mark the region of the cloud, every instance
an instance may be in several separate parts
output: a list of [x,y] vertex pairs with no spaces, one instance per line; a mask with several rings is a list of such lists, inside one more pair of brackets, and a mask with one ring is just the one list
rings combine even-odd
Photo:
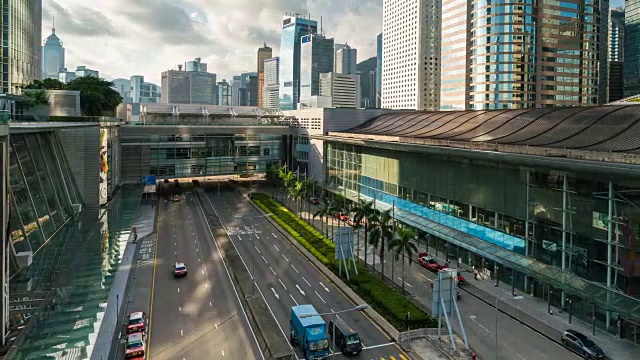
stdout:
[[[98,70],[104,75],[127,78],[133,74],[144,75],[146,81],[159,83],[161,72],[196,57],[201,57],[208,65],[209,71],[217,73],[220,79],[227,79],[242,72],[255,71],[257,50],[265,42],[274,49],[274,57],[279,54],[282,17],[284,13],[298,13],[305,16],[309,15],[319,22],[321,17],[326,35],[334,38],[337,43],[348,43],[358,50],[359,62],[375,55],[375,38],[381,30],[382,20],[382,1],[377,0],[132,0],[91,1],[92,9],[86,7],[87,0],[43,0],[46,12],[43,38],[50,32],[50,14],[56,14],[57,35],[64,41],[67,50],[67,68],[74,68],[78,65],[85,65]],[[81,32],[81,25],[90,28],[92,36]],[[96,20],[97,13],[102,19]]]

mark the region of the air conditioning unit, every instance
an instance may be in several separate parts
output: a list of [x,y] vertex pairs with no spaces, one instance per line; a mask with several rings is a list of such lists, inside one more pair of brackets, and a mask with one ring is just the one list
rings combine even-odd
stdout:
[[82,204],[72,204],[72,207],[74,214],[79,214],[82,210]]
[[30,266],[32,263],[33,258],[33,254],[30,250],[25,252],[20,252],[16,253],[17,264],[19,268],[24,268]]

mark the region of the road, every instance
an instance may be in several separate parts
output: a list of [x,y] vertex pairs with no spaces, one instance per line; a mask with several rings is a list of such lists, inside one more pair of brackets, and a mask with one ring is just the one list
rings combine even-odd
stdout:
[[[280,331],[285,338],[289,339],[289,319],[291,306],[302,304],[312,304],[321,314],[351,308],[357,305],[350,302],[329,280],[280,234],[268,220],[263,218],[257,210],[233,188],[221,187],[220,192],[214,191],[207,193],[210,202],[226,230],[234,246],[242,257],[246,267],[251,273],[255,263],[256,295],[263,296],[278,323],[280,328],[273,331]],[[339,315],[360,334],[365,347],[360,358],[375,359],[405,360],[410,358],[391,340],[370,319],[360,312],[350,312]],[[297,348],[298,356],[302,358],[302,354]],[[327,322],[331,319],[326,317]]]
[[[188,194],[183,201],[177,202],[161,203],[158,222],[155,267],[149,323],[149,337],[150,359],[156,360],[173,359],[191,360],[216,358],[245,359],[263,359],[256,340],[223,261],[206,225],[200,206]],[[171,268],[175,261],[184,262],[189,272],[187,277],[179,279],[172,278]]]
[[[497,318],[498,342],[496,351],[496,310],[494,304],[489,304],[463,291],[462,298],[458,303],[462,319],[470,345],[482,358],[542,360],[565,359],[580,359],[574,353],[555,342],[545,337],[518,321],[499,311]],[[429,280],[433,280],[437,277],[414,262],[411,266],[406,262],[404,279],[400,271],[402,265],[399,260],[395,265],[394,281],[400,285],[405,281],[405,289],[420,301],[430,307],[432,298],[432,291],[429,285]],[[380,269],[380,260],[378,254],[369,246],[367,250],[367,263],[373,266],[374,256],[376,268]],[[360,228],[360,241],[355,242],[362,245],[358,252],[360,259],[364,262],[364,230]],[[391,270],[391,255],[387,253],[385,264],[385,275],[390,278]],[[302,208],[306,220],[309,208],[312,214],[319,207],[305,203]],[[461,334],[457,319],[455,319],[454,328],[457,334]],[[318,217],[313,223],[318,229],[321,225],[321,221]],[[335,221],[334,229],[345,225]],[[506,302],[517,301],[509,297]],[[331,219],[328,220],[331,230]]]

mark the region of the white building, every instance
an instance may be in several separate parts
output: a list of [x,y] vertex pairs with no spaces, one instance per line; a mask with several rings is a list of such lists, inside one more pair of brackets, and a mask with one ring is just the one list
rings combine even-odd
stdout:
[[382,108],[400,109],[435,110],[439,108],[439,80],[440,74],[438,61],[439,55],[439,17],[438,0],[383,0],[382,79],[381,89]]
[[280,57],[274,57],[264,60],[264,76],[263,99],[263,107],[269,109],[279,109],[279,69]]
[[75,73],[76,73],[76,77],[80,77],[89,76],[98,77],[99,79],[99,71],[95,70],[88,69],[86,66],[78,66]]
[[320,96],[330,98],[330,107],[341,108],[358,108],[360,103],[361,94],[360,93],[360,79],[359,75],[352,75],[333,72],[329,73],[320,74]]
[[65,84],[73,80],[77,77],[75,72],[69,71],[68,72],[67,68],[61,68],[58,74],[58,80],[63,83]]
[[127,79],[116,79],[112,81],[114,90],[116,90],[122,97],[124,103],[140,103],[144,104],[149,103],[160,103],[161,99],[161,88],[156,84],[145,82],[143,76],[139,75],[135,75]]
[[337,49],[335,60],[335,72],[342,74],[351,74],[355,75],[357,72],[357,49],[352,48],[348,45],[344,45],[344,47],[338,50]]

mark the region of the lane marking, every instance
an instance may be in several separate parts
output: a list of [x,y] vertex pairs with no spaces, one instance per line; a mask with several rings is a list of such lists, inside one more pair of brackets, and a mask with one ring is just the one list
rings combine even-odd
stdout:
[[268,263],[268,262],[264,256],[262,256],[262,258],[267,265]]
[[260,239],[258,235],[256,233],[255,235],[257,239]]
[[277,237],[277,235],[276,234],[272,232],[272,234],[276,239]]
[[317,291],[315,291],[315,293],[323,302],[324,303],[326,304],[326,301],[319,295]]
[[289,293],[289,294],[291,298],[294,302],[296,305],[300,305],[299,304],[292,295],[292,294]]
[[178,294],[180,292],[180,288],[178,286],[177,290]]
[[288,263],[289,261],[285,255],[283,253],[282,256]]
[[[153,271],[151,289],[151,294],[149,316],[149,320],[148,331],[149,337],[147,341],[147,351],[150,355],[151,344],[151,340],[150,336],[151,336],[153,313],[154,298],[155,292],[155,283],[157,263],[157,250],[158,246],[159,231],[156,231],[156,235],[154,248]],[[160,219],[161,217],[159,213],[158,218],[158,229],[160,226]],[[149,354],[149,360],[151,357]]]
[[180,333],[181,337],[183,337],[183,331],[181,328]]
[[182,309],[179,305],[179,312],[182,312]]
[[201,270],[201,273],[204,274],[204,270]]
[[225,353],[223,349],[222,352],[221,351],[223,358],[225,355]]
[[261,254],[260,250],[255,246],[254,245],[255,250],[259,253],[257,254]]
[[216,330],[218,328],[218,324],[216,323],[214,325]]
[[299,271],[292,265],[294,264],[290,264],[291,268],[295,271],[297,272],[295,273],[299,273]]
[[242,239],[240,235],[236,235],[238,236],[238,240],[241,241],[242,241]]
[[303,297],[304,295],[305,297],[305,292],[301,289],[299,285],[295,284],[297,285],[295,285],[298,290],[299,290]]
[[205,287],[208,288],[208,283],[205,283]]
[[176,246],[177,246],[177,242],[173,244],[175,245]]
[[421,273],[418,274],[426,279],[429,279],[427,276]]
[[279,296],[273,287],[271,287],[271,289],[275,297],[279,300]]
[[280,251],[278,247],[276,246],[278,245],[273,244],[274,248],[279,252]]
[[318,283],[323,287],[326,292],[330,292],[330,290],[321,282]]
[[303,282],[304,280],[306,284],[310,287],[312,287],[310,283],[303,277],[302,276]]
[[209,302],[209,305],[212,306],[212,302]]
[[383,347],[394,345],[396,343],[391,342],[390,343],[386,343],[372,346],[363,347],[363,349],[371,349]]
[[277,276],[276,272],[274,271],[272,267],[270,267],[270,269],[275,276]]
[[201,259],[199,257],[198,261],[201,262]]
[[287,288],[284,283],[283,283],[281,279],[278,279],[281,284],[284,288],[286,291],[287,289]]
[[407,281],[403,280],[403,278],[399,277],[397,278],[402,282],[400,283],[404,282],[407,286],[412,287]]

